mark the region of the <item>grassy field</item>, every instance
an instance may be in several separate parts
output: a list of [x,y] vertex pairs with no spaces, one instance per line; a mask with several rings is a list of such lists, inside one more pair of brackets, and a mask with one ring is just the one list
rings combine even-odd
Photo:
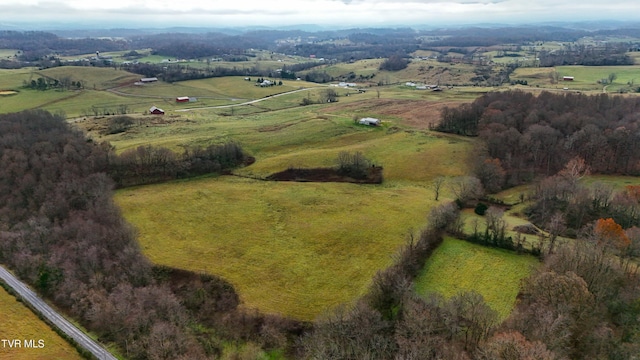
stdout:
[[233,283],[247,307],[309,320],[328,309],[354,299],[365,291],[375,271],[391,264],[392,256],[403,242],[409,230],[423,227],[426,212],[433,205],[431,191],[419,186],[361,186],[352,184],[267,182],[231,177],[219,177],[149,186],[118,191],[116,198],[125,215],[139,230],[142,249],[152,262],[220,275]]
[[0,288],[0,311],[2,318],[0,325],[0,339],[12,340],[18,339],[22,342],[26,340],[44,341],[44,348],[12,348],[0,346],[0,358],[10,360],[50,360],[54,359],[67,360],[82,359],[79,353],[68,343],[64,340],[47,325],[43,322],[30,310],[8,293],[2,288]]
[[640,82],[640,66],[594,66],[590,67],[584,66],[559,66],[555,68],[561,76],[572,76],[576,79],[571,82],[562,82],[560,83],[573,89],[582,89],[603,88],[603,85],[597,83],[599,80],[608,78],[609,74],[614,74],[618,77],[611,84],[607,86],[607,92],[614,92],[622,88],[628,88],[627,82]]
[[416,291],[421,294],[436,292],[441,294],[448,298],[453,296],[460,292],[475,290],[483,296],[488,305],[499,313],[501,319],[506,318],[514,307],[521,280],[529,275],[531,271],[539,262],[536,258],[526,255],[520,255],[500,249],[489,248],[448,237],[426,262],[424,269],[416,281]]
[[0,49],[0,59],[13,59],[13,58],[16,54],[18,51],[19,50],[11,49]]
[[120,190],[115,199],[123,210],[125,217],[138,228],[143,249],[153,262],[221,275],[236,286],[246,306],[310,320],[329,308],[354,299],[365,291],[373,274],[388,265],[410,229],[419,229],[426,221],[425,215],[434,204],[432,192],[426,187],[434,177],[440,175],[456,176],[464,173],[466,160],[471,143],[466,139],[416,131],[404,131],[393,127],[392,121],[379,129],[355,125],[352,119],[340,113],[351,104],[327,106],[315,106],[245,116],[208,117],[194,114],[191,122],[160,127],[141,127],[138,134],[120,142],[114,136],[111,141],[119,147],[131,147],[143,140],[178,148],[186,143],[204,143],[230,139],[238,141],[257,158],[256,163],[236,172],[244,175],[261,177],[291,167],[332,166],[338,152],[345,150],[362,152],[377,164],[385,167],[385,184],[372,186],[330,183],[277,183],[224,176]]
[[[558,66],[554,68],[518,68],[511,77],[514,80],[527,80],[529,86],[538,86],[546,88],[551,88],[562,89],[566,87],[571,90],[575,90],[617,92],[620,90],[627,90],[631,87],[637,87],[640,80],[640,66],[632,65],[634,66]],[[612,84],[605,85],[597,83],[599,80],[606,79],[613,73],[617,77]],[[559,80],[556,84],[552,84],[551,79],[551,75],[555,70],[559,75]],[[574,76],[574,81],[562,81],[562,76]]]
[[111,68],[77,67],[64,67],[57,67],[35,72],[33,77],[44,76],[52,77],[58,79],[68,77],[72,81],[82,81],[86,89],[103,90],[132,83],[139,80],[141,76],[124,71]]
[[588,186],[599,182],[613,187],[615,191],[623,190],[624,187],[628,185],[640,185],[640,178],[631,176],[623,176],[601,175],[589,175],[582,179],[583,183]]

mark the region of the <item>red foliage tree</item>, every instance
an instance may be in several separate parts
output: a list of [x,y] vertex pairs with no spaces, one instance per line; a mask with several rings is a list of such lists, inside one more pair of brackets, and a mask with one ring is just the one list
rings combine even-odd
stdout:
[[598,219],[595,226],[595,233],[598,239],[599,244],[603,244],[612,246],[620,250],[625,248],[630,245],[630,241],[626,234],[621,225],[617,224],[611,217],[606,219]]

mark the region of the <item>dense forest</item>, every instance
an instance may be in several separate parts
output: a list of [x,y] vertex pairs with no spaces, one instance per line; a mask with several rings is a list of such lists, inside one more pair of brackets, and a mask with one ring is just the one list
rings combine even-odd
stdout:
[[499,159],[502,167],[505,171],[507,184],[514,185],[532,180],[536,174],[553,175],[562,169],[572,159],[578,157],[584,160],[592,172],[602,174],[617,174],[640,175],[640,99],[606,94],[590,96],[584,94],[543,92],[538,96],[522,91],[503,92],[491,92],[477,99],[473,103],[454,108],[443,109],[441,122],[435,127],[441,131],[471,136],[478,136],[482,139],[489,157]]

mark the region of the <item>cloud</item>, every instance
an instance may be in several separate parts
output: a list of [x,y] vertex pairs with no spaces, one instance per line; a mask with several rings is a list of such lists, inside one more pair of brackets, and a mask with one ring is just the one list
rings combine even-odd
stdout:
[[187,1],[165,0],[113,0],[103,1],[81,0],[0,0],[0,12],[4,20],[39,21],[96,21],[102,24],[125,22],[141,26],[147,23],[187,26],[220,25],[286,25],[308,23],[349,26],[378,25],[451,24],[490,22],[533,22],[543,20],[573,20],[605,18],[625,20],[640,12],[640,2],[633,0],[621,0],[604,3],[600,0],[582,0],[578,2],[571,0],[412,0],[281,0],[277,2],[253,0],[193,0]]

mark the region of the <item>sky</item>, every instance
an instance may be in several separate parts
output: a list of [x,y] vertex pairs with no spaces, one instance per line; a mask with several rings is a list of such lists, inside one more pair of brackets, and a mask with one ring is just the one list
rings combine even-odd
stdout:
[[304,24],[350,27],[355,26],[438,26],[486,23],[515,24],[556,21],[610,20],[640,21],[640,1],[636,0],[445,0],[235,0],[0,0],[0,26],[15,23],[43,24],[47,23],[96,25],[102,27],[126,27],[131,28],[184,26],[205,27],[238,26],[264,26],[277,27]]

